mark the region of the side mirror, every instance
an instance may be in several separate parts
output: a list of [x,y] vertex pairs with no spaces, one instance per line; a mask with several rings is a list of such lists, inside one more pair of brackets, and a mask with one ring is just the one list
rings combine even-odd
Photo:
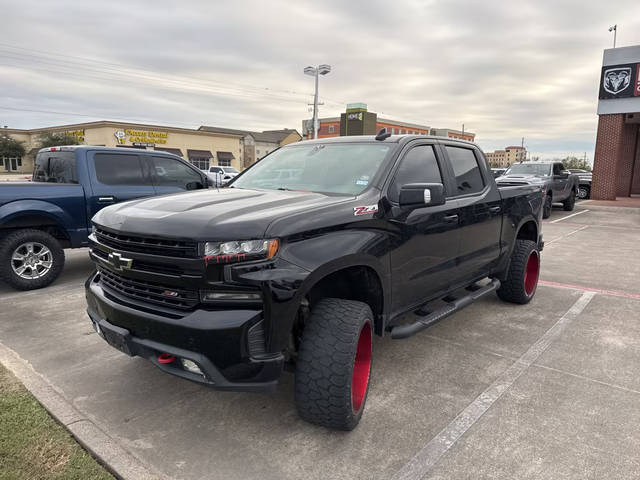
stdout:
[[419,207],[443,205],[446,201],[444,193],[444,188],[442,184],[428,183],[416,183],[412,184],[406,184],[400,188],[399,203],[401,207]]

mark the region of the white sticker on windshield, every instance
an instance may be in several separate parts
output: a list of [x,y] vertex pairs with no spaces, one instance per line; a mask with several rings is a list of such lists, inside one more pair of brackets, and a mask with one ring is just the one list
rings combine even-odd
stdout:
[[356,181],[356,185],[365,186],[367,186],[369,182],[369,178],[371,178],[367,175],[363,175],[357,180]]

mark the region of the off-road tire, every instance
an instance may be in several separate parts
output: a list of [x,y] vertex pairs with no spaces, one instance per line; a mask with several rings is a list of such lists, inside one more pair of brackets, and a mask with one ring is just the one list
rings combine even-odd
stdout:
[[574,209],[575,204],[576,200],[576,191],[572,190],[569,196],[563,203],[563,207],[564,211],[573,211]]
[[[26,229],[13,232],[0,241],[0,280],[2,280],[14,288],[20,290],[31,290],[45,287],[52,283],[60,274],[63,268],[65,261],[65,257],[64,252],[58,241],[51,235],[44,231],[32,229]],[[47,247],[50,251],[52,255],[52,265],[48,272],[41,277],[32,279],[25,279],[18,276],[12,267],[12,256],[15,250],[21,245],[30,242],[37,242]]]
[[[295,396],[296,406],[300,417],[309,422],[333,429],[350,430],[356,427],[363,413],[368,390],[371,367],[371,343],[373,332],[373,317],[370,307],[365,303],[344,299],[328,298],[320,301],[313,309],[310,317],[305,325],[296,365],[295,380]],[[368,334],[368,345],[362,348],[365,354],[368,347],[368,363],[364,365],[359,346],[366,343]],[[354,368],[357,374],[366,374],[366,385],[355,380],[364,380],[364,377],[354,376]]]
[[[517,239],[512,253],[508,272],[505,279],[497,291],[498,297],[505,301],[520,304],[525,304],[529,302],[535,294],[538,281],[540,266],[540,255],[536,243],[529,240]],[[532,267],[529,261],[533,261],[536,265]]]
[[550,217],[552,212],[552,202],[553,204],[552,198],[550,194],[547,194],[543,205],[543,219],[546,219]]
[[590,188],[586,186],[580,186],[578,190],[578,198],[583,199],[588,199],[590,196]]

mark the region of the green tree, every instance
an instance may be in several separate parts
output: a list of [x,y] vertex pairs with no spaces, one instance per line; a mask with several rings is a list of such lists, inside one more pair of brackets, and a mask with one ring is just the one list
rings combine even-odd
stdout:
[[55,146],[76,145],[80,144],[76,137],[69,135],[65,135],[64,133],[46,132],[38,137],[37,143],[39,149],[51,147]]
[[568,156],[562,160],[563,165],[565,169],[581,169],[591,171],[591,167],[585,158],[580,159],[574,156]]
[[25,154],[25,148],[23,143],[12,138],[7,135],[0,135],[0,158],[6,157],[9,158],[22,158]]

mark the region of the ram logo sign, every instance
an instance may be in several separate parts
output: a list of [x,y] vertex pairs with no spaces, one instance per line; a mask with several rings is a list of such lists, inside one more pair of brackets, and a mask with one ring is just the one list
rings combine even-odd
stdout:
[[607,66],[603,67],[602,72],[599,99],[609,99],[626,98],[640,95],[640,91],[638,91],[638,85],[640,80],[638,76],[640,64],[632,64]]

